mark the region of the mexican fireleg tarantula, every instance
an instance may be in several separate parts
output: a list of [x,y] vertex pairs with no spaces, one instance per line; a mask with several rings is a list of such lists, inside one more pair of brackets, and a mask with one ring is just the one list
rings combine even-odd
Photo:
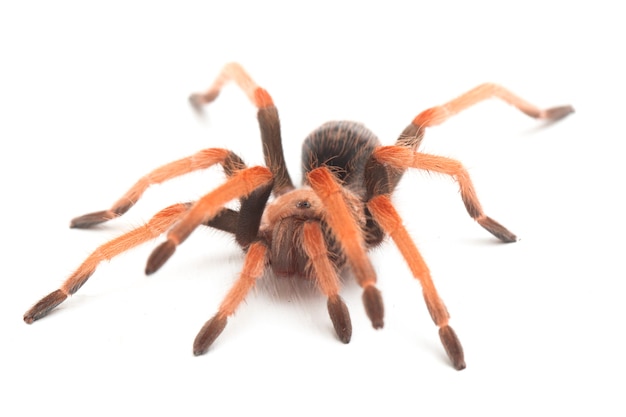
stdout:
[[[118,201],[109,209],[80,216],[71,221],[71,228],[86,228],[121,216],[134,205],[149,186],[197,170],[220,163],[228,177],[225,183],[193,203],[172,205],[159,212],[148,223],[98,247],[59,288],[36,303],[24,316],[25,323],[31,323],[43,317],[81,287],[94,272],[98,264],[167,231],[167,239],[153,251],[147,262],[146,273],[151,274],[159,269],[197,226],[204,225],[232,233],[245,252],[244,264],[240,275],[215,314],[201,329],[194,342],[194,355],[204,354],[226,326],[227,321],[268,266],[278,276],[299,276],[315,280],[319,288],[328,298],[328,311],[338,338],[347,344],[351,337],[351,323],[348,309],[339,294],[339,271],[345,266],[349,267],[362,288],[365,310],[374,328],[382,328],[384,308],[380,292],[376,287],[376,275],[366,251],[381,243],[387,233],[396,243],[415,278],[420,281],[428,310],[439,331],[442,343],[454,367],[459,370],[466,368],[462,347],[449,323],[449,315],[433,284],[428,268],[391,203],[390,197],[407,167],[450,175],[458,182],[463,202],[470,216],[502,242],[515,242],[516,236],[484,213],[467,172],[459,162],[445,157],[425,154],[418,151],[426,127],[438,125],[457,113],[487,98],[498,97],[531,117],[556,121],[574,111],[570,105],[541,110],[496,84],[483,84],[445,104],[422,111],[404,130],[394,146],[381,146],[376,136],[361,124],[345,121],[326,123],[311,133],[304,141],[302,161],[304,174],[304,186],[296,190],[287,171],[283,153],[278,112],[268,92],[257,85],[238,63],[226,65],[207,92],[190,96],[190,101],[196,110],[216,99],[225,83],[235,81],[257,108],[266,167],[259,166],[248,168],[238,156],[226,149],[210,148],[158,168],[142,178]],[[239,211],[223,207],[233,199],[240,199]]]

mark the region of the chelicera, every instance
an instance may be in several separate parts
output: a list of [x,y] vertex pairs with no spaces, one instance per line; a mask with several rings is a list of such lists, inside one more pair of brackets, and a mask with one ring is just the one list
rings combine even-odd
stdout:
[[[201,328],[193,344],[193,354],[204,354],[223,331],[229,318],[268,267],[276,277],[297,277],[312,280],[326,297],[329,315],[339,340],[348,344],[353,331],[347,306],[340,296],[340,275],[343,269],[349,269],[363,290],[363,301],[366,312],[374,328],[383,328],[384,310],[381,294],[376,285],[376,273],[367,254],[368,249],[379,245],[387,235],[394,241],[407,263],[412,274],[421,284],[424,300],[434,322],[438,327],[442,344],[455,369],[460,370],[466,366],[461,343],[449,323],[449,314],[435,287],[428,268],[391,201],[391,195],[405,171],[411,167],[452,176],[458,183],[463,203],[473,219],[502,242],[513,242],[518,240],[514,234],[484,213],[466,169],[456,160],[420,152],[419,148],[426,128],[440,124],[459,112],[485,99],[496,97],[534,118],[552,121],[560,119],[574,111],[570,105],[541,110],[500,86],[493,84],[483,84],[440,106],[430,108],[418,114],[391,146],[383,146],[375,135],[360,123],[344,121],[329,122],[314,130],[304,141],[302,159],[304,184],[299,189],[294,186],[286,167],[277,110],[269,93],[257,85],[238,63],[226,64],[208,91],[190,96],[190,102],[197,111],[215,99],[227,82],[234,81],[256,106],[266,166],[248,167],[239,156],[226,149],[210,148],[158,168],[140,179],[110,209],[87,214],[73,219],[70,227],[87,228],[119,217],[131,208],[149,186],[197,170],[220,164],[228,178],[224,183],[195,202],[172,205],[159,212],[145,224],[98,247],[60,287],[36,303],[24,316],[25,323],[31,323],[43,317],[77,291],[95,271],[99,263],[165,233],[167,238],[152,252],[147,262],[146,273],[153,274],[173,255],[177,247],[199,226],[212,227],[232,234],[245,253],[241,273],[212,318]],[[237,210],[225,207],[231,200],[239,200],[240,204]]]

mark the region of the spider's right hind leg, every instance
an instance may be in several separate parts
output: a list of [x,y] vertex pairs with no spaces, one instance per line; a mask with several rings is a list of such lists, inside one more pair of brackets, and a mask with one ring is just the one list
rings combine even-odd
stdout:
[[268,261],[266,244],[261,241],[256,241],[251,243],[245,257],[244,265],[239,277],[225,297],[216,314],[203,325],[196,337],[193,344],[193,354],[197,356],[205,354],[213,343],[222,332],[227,324],[228,317],[233,315],[238,306],[243,302],[248,293],[254,286],[257,280],[262,277],[264,271]]

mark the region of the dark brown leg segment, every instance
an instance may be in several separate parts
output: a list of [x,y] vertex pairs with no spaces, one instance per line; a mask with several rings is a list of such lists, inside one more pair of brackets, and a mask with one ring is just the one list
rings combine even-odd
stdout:
[[235,235],[236,240],[238,244],[245,248],[257,237],[264,209],[273,187],[273,181],[265,185],[254,191],[248,196],[241,199],[241,203]]
[[190,102],[196,111],[201,112],[202,106],[215,100],[226,83],[233,81],[240,87],[250,100],[258,109],[257,116],[261,134],[265,162],[275,177],[274,192],[278,195],[294,189],[294,187],[287,170],[283,151],[279,118],[277,110],[269,93],[260,87],[256,83],[238,63],[228,63],[224,67],[209,89],[204,93],[198,93],[190,95]]

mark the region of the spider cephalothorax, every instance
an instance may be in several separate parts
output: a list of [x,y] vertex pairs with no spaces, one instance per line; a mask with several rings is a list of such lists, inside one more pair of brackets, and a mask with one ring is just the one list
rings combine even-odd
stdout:
[[[288,173],[283,154],[278,113],[269,94],[255,83],[239,64],[227,64],[207,92],[190,96],[190,102],[197,111],[217,97],[226,81],[235,81],[257,108],[266,167],[247,167],[237,155],[226,149],[210,148],[160,167],[142,178],[109,209],[80,216],[72,220],[71,227],[85,228],[119,217],[131,208],[149,186],[197,170],[221,164],[228,178],[226,182],[193,203],[173,205],[159,212],[147,223],[97,248],[61,286],[33,306],[23,317],[26,322],[31,323],[46,315],[81,287],[94,272],[99,263],[167,231],[166,240],[153,251],[147,262],[146,274],[154,273],[172,256],[178,246],[201,224],[232,233],[246,253],[242,272],[213,317],[202,328],[194,341],[193,352],[197,355],[205,353],[226,326],[227,320],[268,267],[277,275],[312,279],[328,300],[328,311],[338,338],[345,343],[350,341],[352,329],[347,307],[339,295],[339,272],[348,267],[363,290],[363,303],[374,328],[383,328],[384,309],[380,292],[376,287],[376,274],[367,254],[368,249],[379,244],[387,234],[397,245],[415,278],[421,282],[424,299],[433,320],[438,327],[441,340],[454,367],[459,370],[466,367],[461,344],[449,324],[449,314],[434,285],[427,267],[391,202],[390,197],[406,168],[415,168],[450,175],[458,182],[463,202],[470,216],[502,242],[514,242],[516,236],[484,213],[467,172],[459,162],[448,158],[418,152],[425,128],[439,124],[460,111],[490,97],[500,98],[533,118],[557,120],[574,111],[570,105],[541,110],[496,84],[483,84],[447,103],[419,113],[405,129],[393,146],[381,146],[377,137],[360,123],[342,121],[325,123],[304,140],[302,162],[305,182],[301,188],[295,188]],[[240,199],[239,210],[225,208],[226,203]]]

